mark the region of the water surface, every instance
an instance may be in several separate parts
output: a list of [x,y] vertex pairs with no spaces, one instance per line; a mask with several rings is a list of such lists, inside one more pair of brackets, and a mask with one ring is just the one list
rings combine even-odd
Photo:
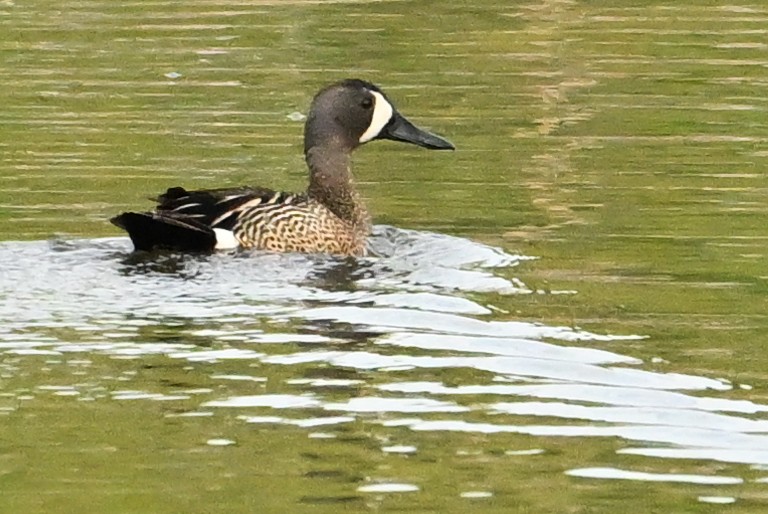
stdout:
[[[765,7],[754,3],[563,2],[499,5],[495,2],[164,2],[117,3],[100,0],[61,3],[0,1],[0,338],[0,479],[8,512],[295,512],[311,511],[502,512],[711,512],[764,510],[768,460],[765,385],[766,180]],[[355,174],[377,222],[370,258],[358,260],[248,252],[207,256],[133,255],[128,240],[105,220],[118,211],[150,205],[146,198],[173,186],[210,187],[248,183],[301,191],[306,181],[301,151],[301,119],[316,88],[349,75],[366,78],[382,85],[405,115],[456,143],[456,153],[438,153],[384,142],[367,145],[355,155]]]

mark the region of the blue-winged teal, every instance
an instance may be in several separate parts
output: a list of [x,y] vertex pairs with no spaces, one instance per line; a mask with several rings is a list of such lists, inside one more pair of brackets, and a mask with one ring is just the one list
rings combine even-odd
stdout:
[[112,223],[127,231],[137,251],[161,248],[185,251],[212,251],[216,249],[257,248],[281,252],[325,253],[360,256],[366,253],[366,238],[370,231],[369,216],[354,185],[350,168],[350,153],[361,144],[377,139],[387,139],[415,144],[430,149],[454,149],[453,145],[445,139],[419,129],[398,113],[381,89],[370,83],[356,79],[348,79],[322,89],[314,98],[306,121],[304,135],[304,151],[309,170],[309,187],[305,193],[293,194],[257,187],[188,191],[180,187],[171,188],[158,198],[155,212],[126,212],[111,219]]

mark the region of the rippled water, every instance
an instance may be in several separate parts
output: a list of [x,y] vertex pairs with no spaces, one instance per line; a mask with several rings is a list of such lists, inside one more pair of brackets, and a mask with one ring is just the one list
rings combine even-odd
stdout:
[[[420,455],[420,434],[452,432],[491,438],[499,434],[519,434],[537,437],[619,438],[618,454],[768,465],[767,422],[744,416],[768,411],[768,405],[727,397],[732,383],[695,374],[654,371],[638,357],[610,350],[606,343],[644,340],[643,335],[596,333],[562,326],[488,319],[493,304],[473,301],[473,294],[520,295],[541,294],[505,272],[531,259],[460,238],[379,226],[371,243],[377,256],[361,260],[251,252],[205,256],[131,253],[127,238],[0,244],[0,265],[4,273],[0,313],[4,415],[20,415],[55,396],[97,409],[106,402],[162,402],[164,418],[215,421],[216,430],[195,443],[218,447],[245,445],[228,425],[267,427],[277,435],[282,425],[301,430],[313,441],[349,437],[344,426],[354,426],[355,433],[376,435],[366,445],[375,443],[385,455]],[[593,467],[587,462],[563,471],[571,476],[718,485],[743,483],[740,477],[711,474],[651,474],[617,468]],[[347,494],[419,491],[425,485],[418,475],[387,472],[386,468],[350,483]],[[154,366],[182,370],[185,379],[147,381],[139,378],[150,357]],[[531,458],[549,453],[541,440],[531,448],[504,450],[507,457]],[[456,491],[466,498],[492,496],[494,491]],[[133,362],[120,372],[103,359]]]
[[[768,9],[756,3],[635,2],[630,5],[558,1],[518,4],[478,2],[218,2],[0,1],[0,324],[0,483],[8,512],[301,512],[305,511],[510,512],[762,512],[768,466],[765,335],[767,146],[765,33]],[[458,151],[445,155],[384,143],[369,144],[355,155],[355,173],[377,223],[370,258],[358,260],[251,252],[197,256],[136,254],[106,219],[173,185],[212,187],[250,183],[296,191],[306,186],[299,134],[307,104],[316,88],[345,76],[361,76],[381,84],[406,116],[455,142]]]

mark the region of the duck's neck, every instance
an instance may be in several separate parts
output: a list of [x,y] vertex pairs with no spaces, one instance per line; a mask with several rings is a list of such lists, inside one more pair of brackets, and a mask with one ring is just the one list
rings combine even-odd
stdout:
[[363,231],[367,230],[370,222],[368,213],[354,184],[350,168],[350,155],[348,149],[334,148],[328,145],[319,145],[306,149],[305,156],[310,175],[308,194],[311,198],[320,202],[342,220]]

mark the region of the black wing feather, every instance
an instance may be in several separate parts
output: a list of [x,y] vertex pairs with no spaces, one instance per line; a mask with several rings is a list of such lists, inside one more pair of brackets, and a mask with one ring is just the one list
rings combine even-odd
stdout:
[[237,220],[238,209],[247,203],[259,200],[264,203],[285,201],[293,195],[265,188],[249,187],[230,188],[188,191],[181,187],[175,187],[169,189],[157,198],[157,211],[163,213],[171,213],[188,217],[209,226],[231,230]]
[[214,228],[233,230],[243,210],[257,207],[262,204],[289,203],[305,197],[258,187],[243,187],[188,191],[181,187],[172,187],[156,199],[157,204],[155,212],[125,212],[111,219],[112,223],[127,231],[137,250],[151,250],[156,248],[171,249],[183,251],[213,251],[216,246],[216,235]]
[[136,250],[150,251],[158,248],[184,251],[205,252],[214,250],[216,243],[216,236],[212,228],[187,217],[147,212],[142,213],[126,212],[111,219],[112,223],[128,232]]

